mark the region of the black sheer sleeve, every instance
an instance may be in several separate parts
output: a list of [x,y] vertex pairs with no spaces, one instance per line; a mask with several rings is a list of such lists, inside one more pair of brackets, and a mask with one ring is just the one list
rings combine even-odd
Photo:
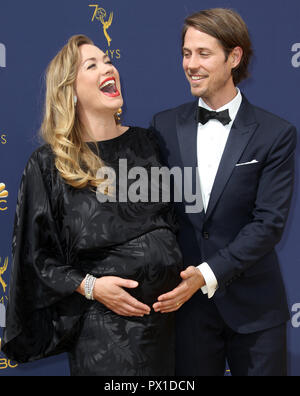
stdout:
[[42,173],[38,154],[36,151],[29,160],[23,175],[19,191],[14,228],[12,250],[12,263],[8,307],[2,350],[10,359],[19,362],[24,362],[38,359],[66,351],[70,342],[76,337],[76,327],[85,305],[85,299],[75,291],[82,281],[85,275],[67,260],[61,245],[59,232],[52,212],[49,188],[45,184],[45,177]]

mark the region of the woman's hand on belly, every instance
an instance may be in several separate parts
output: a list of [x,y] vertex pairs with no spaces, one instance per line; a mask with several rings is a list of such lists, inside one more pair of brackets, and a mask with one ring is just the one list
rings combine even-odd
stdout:
[[138,282],[113,276],[105,276],[97,279],[94,287],[93,296],[95,300],[101,303],[114,312],[119,315],[124,316],[136,316],[141,317],[146,314],[150,314],[151,308],[137,300],[128,293],[123,288],[133,289],[138,287]]

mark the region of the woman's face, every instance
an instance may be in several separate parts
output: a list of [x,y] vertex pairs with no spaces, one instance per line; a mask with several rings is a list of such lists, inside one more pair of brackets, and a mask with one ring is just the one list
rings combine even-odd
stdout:
[[75,88],[78,101],[77,105],[80,110],[86,112],[86,111],[91,112],[113,114],[123,105],[123,100],[121,92],[119,72],[117,70],[112,64],[108,56],[94,45],[84,44],[79,48],[80,54],[80,63],[75,84]]

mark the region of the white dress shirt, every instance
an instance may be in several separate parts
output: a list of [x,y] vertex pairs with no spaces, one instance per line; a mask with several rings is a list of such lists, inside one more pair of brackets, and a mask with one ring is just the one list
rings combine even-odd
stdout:
[[[204,209],[206,212],[209,202],[211,193],[220,163],[232,126],[242,102],[242,96],[240,91],[237,87],[237,94],[233,100],[220,108],[216,110],[211,109],[200,97],[199,100],[199,106],[207,109],[211,111],[222,111],[228,109],[231,120],[231,122],[225,126],[219,121],[214,119],[209,121],[203,126],[200,122],[198,125],[197,140],[197,153],[198,169]],[[207,285],[201,288],[203,294],[208,294],[208,298],[212,298],[218,287],[217,280],[208,263],[202,263],[198,267],[202,274]]]

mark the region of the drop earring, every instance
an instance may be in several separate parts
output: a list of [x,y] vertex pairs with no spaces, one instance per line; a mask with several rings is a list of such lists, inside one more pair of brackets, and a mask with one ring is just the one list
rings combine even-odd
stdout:
[[76,108],[77,102],[78,100],[76,95],[74,95],[74,105]]
[[122,109],[120,107],[115,115],[115,117],[117,124],[120,124],[121,122]]

